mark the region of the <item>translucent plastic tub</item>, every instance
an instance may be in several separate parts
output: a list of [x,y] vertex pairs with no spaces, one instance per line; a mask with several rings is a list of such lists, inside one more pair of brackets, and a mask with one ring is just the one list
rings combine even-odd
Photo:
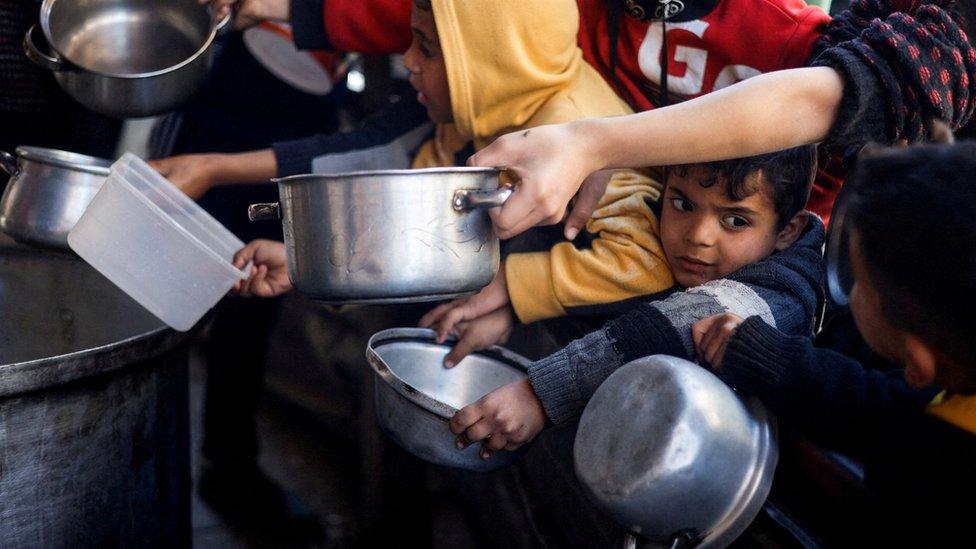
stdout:
[[128,153],[113,164],[108,178],[68,236],[68,243],[76,253],[148,310],[174,329],[187,331],[228,292],[237,280],[246,279],[248,268],[237,270],[232,263],[233,254],[244,244],[187,196],[135,155]]

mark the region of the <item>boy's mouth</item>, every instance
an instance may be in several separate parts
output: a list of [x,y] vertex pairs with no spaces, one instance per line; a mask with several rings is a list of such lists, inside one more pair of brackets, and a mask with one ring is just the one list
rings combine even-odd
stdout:
[[679,266],[683,269],[695,273],[704,273],[708,268],[712,266],[711,264],[694,257],[685,256],[681,256],[677,258]]

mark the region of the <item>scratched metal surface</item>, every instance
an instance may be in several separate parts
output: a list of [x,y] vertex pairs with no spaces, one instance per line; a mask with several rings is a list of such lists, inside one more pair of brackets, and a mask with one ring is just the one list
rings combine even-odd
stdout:
[[324,176],[311,176],[280,185],[284,232],[288,254],[290,275],[298,290],[315,299],[329,301],[377,302],[444,298],[478,290],[490,282],[499,265],[499,245],[486,210],[454,211],[452,204],[454,193],[458,189],[491,190],[498,187],[498,175],[493,172],[424,173],[417,172],[372,177],[359,175],[340,180]]
[[189,471],[186,358],[179,337],[72,255],[38,251],[0,237],[0,547],[183,546],[189,542]]

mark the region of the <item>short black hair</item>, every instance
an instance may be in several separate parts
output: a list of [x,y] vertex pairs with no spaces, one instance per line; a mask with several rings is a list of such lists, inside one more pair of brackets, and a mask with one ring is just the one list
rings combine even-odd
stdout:
[[976,389],[976,142],[965,141],[950,145],[918,145],[901,149],[882,149],[861,155],[848,182],[848,216],[860,243],[860,251],[872,282],[882,297],[883,315],[896,327],[920,337],[935,347],[955,364],[966,369],[969,383]]
[[432,11],[432,0],[414,0],[414,6],[420,10],[425,11]]
[[816,171],[817,161],[816,145],[805,145],[762,155],[705,163],[674,166],[667,170],[685,176],[690,169],[701,169],[708,175],[699,181],[702,187],[710,187],[720,180],[724,180],[726,195],[730,200],[739,201],[761,190],[750,183],[750,177],[754,174],[759,173],[759,180],[768,188],[777,216],[777,229],[781,230],[795,215],[803,209],[808,199]]

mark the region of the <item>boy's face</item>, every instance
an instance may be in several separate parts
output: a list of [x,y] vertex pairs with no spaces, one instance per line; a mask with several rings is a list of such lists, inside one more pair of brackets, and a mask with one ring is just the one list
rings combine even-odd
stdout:
[[[674,170],[668,176],[662,209],[661,228],[662,245],[677,282],[684,287],[693,287],[725,276],[749,264],[759,261],[778,249],[784,249],[795,241],[805,225],[805,214],[799,214],[781,231],[777,230],[777,214],[772,200],[765,191],[755,192],[742,200],[734,201],[726,196],[725,183],[721,178],[708,188],[698,184],[702,177],[712,175],[697,167],[690,167],[681,174]],[[750,176],[750,185],[760,185],[758,173]]]
[[872,280],[866,263],[860,251],[860,240],[856,231],[852,231],[849,243],[849,252],[854,279],[849,298],[851,312],[858,330],[870,348],[880,356],[892,362],[904,365],[904,375],[907,383],[912,387],[921,388],[928,386],[933,380],[932,373],[927,372],[912,360],[906,360],[906,354],[903,343],[905,339],[904,333],[887,320],[882,309],[882,298]]
[[427,108],[429,118],[436,123],[449,123],[453,121],[453,112],[445,65],[434,18],[432,11],[419,8],[414,4],[411,17],[411,24],[413,35],[412,44],[404,56],[404,64],[410,72],[410,83],[418,92],[418,101]]

